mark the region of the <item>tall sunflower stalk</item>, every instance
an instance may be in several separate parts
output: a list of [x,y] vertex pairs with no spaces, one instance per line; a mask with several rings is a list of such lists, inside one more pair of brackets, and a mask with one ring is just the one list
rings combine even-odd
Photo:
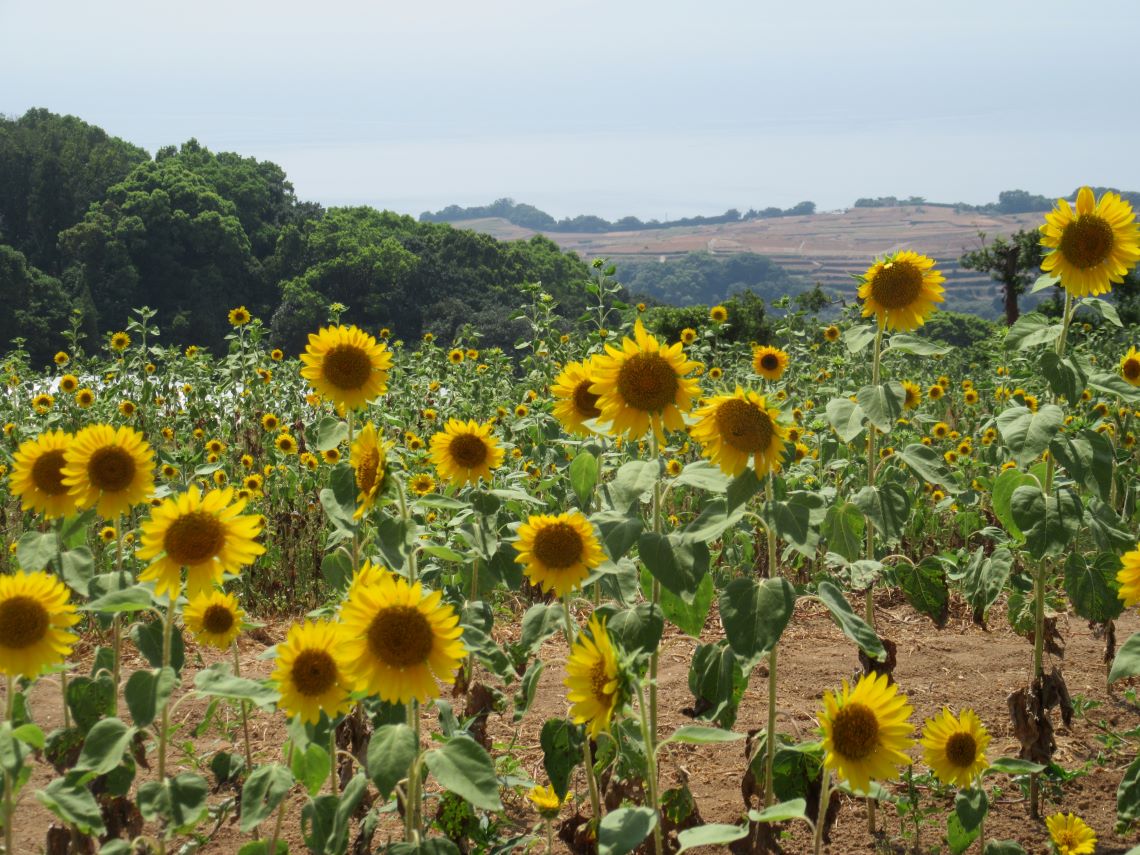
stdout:
[[[595,823],[600,824],[603,815],[598,783],[596,778],[589,734],[583,740],[583,758],[593,819]],[[563,610],[565,636],[569,650],[573,651],[577,633],[577,627],[572,618],[569,605],[569,594],[565,594],[561,597]]]

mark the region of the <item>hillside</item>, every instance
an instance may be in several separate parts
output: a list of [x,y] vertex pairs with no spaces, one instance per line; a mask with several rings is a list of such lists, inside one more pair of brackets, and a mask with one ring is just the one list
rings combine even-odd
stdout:
[[[1003,235],[1038,226],[1043,219],[1040,213],[1004,215],[962,211],[949,207],[923,205],[875,208],[863,207],[842,211],[710,225],[596,233],[550,232],[546,235],[563,249],[575,251],[587,260],[601,255],[615,260],[662,260],[701,250],[717,255],[747,252],[765,255],[808,283],[817,281],[830,290],[850,291],[850,275],[865,272],[870,258],[892,250],[911,248],[936,258],[947,277],[947,308],[995,317],[999,313],[993,302],[999,290],[987,275],[962,269],[957,262],[963,251],[979,246],[978,234]],[[455,224],[505,240],[525,239],[537,233],[533,230],[516,226],[500,218],[465,219]]]

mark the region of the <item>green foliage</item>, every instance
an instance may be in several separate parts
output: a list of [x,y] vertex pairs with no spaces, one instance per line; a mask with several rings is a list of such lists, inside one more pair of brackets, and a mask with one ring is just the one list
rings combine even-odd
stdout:
[[[766,344],[772,338],[772,329],[767,320],[764,300],[749,290],[719,302],[728,310],[729,322],[720,334],[729,342],[754,342]],[[646,326],[669,342],[679,341],[682,330],[686,328],[700,329],[708,323],[709,305],[692,305],[684,307],[656,306],[647,311]]]
[[974,315],[948,311],[940,311],[933,314],[917,332],[922,338],[932,339],[963,348],[971,347],[991,339],[995,330],[995,324]]
[[618,279],[633,293],[645,295],[666,303],[682,306],[719,303],[740,292],[752,292],[770,303],[783,296],[807,290],[808,285],[765,256],[747,252],[724,255],[713,255],[707,252],[691,252],[676,258],[659,261],[622,260],[616,263]]

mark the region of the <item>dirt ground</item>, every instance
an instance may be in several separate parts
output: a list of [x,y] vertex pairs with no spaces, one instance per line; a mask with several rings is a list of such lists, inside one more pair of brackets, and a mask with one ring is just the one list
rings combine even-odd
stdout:
[[[916,710],[912,719],[918,727],[944,705],[974,708],[993,734],[989,757],[1017,755],[1006,709],[1006,696],[1026,682],[1031,660],[1031,644],[1011,632],[998,607],[991,612],[988,632],[972,623],[965,608],[954,609],[949,624],[942,630],[886,592],[877,609],[879,632],[899,645],[895,676]],[[1071,695],[1101,704],[1066,728],[1058,722],[1056,760],[1068,771],[1083,771],[1046,805],[1047,812],[1072,811],[1083,817],[1098,833],[1098,853],[1122,853],[1140,841],[1140,834],[1127,838],[1114,835],[1116,789],[1137,748],[1135,740],[1112,751],[1105,750],[1102,727],[1118,733],[1140,726],[1140,709],[1122,697],[1128,683],[1118,683],[1112,696],[1106,692],[1103,640],[1094,638],[1084,622],[1070,615],[1058,621],[1066,648],[1062,666]],[[778,694],[778,731],[807,739],[813,734],[821,694],[858,670],[855,648],[844,639],[822,607],[809,601],[800,605],[780,644]],[[686,777],[704,822],[740,822],[744,809],[740,785],[746,765],[742,741],[714,746],[671,746],[662,753],[661,774],[663,790]],[[490,717],[488,732],[496,746],[511,744],[524,772],[545,784],[539,736],[543,721],[566,714],[562,664],[567,650],[559,635],[542,648],[546,666],[533,708],[519,724],[512,723],[510,712]],[[898,815],[890,805],[879,810],[879,838],[870,837],[863,803],[843,797],[828,853],[900,852],[903,839]],[[697,641],[671,629],[662,643],[659,736],[692,721],[681,711],[693,702],[687,686],[688,665]],[[1018,840],[1031,854],[1048,852],[1045,825],[1030,818],[1027,800],[1015,784],[999,776],[987,780],[1002,787],[1000,796],[992,798],[986,836]],[[173,773],[198,769],[213,783],[206,766],[213,751],[241,751],[217,726],[195,741],[193,753],[182,747],[207,710],[206,700],[191,696],[178,703],[172,721],[183,728],[173,742]],[[32,794],[52,779],[48,764],[38,763],[16,809],[16,852],[44,852],[45,830],[53,819]],[[251,722],[255,764],[280,760],[286,739],[284,718],[254,712]],[[268,677],[273,662],[259,658],[268,646],[283,639],[287,623],[277,621],[240,641],[243,675]],[[734,729],[743,733],[763,726],[767,707],[767,682],[761,666],[752,677]],[[33,715],[46,732],[62,724],[57,681],[45,677],[31,691]],[[939,811],[922,827],[923,852],[946,851],[943,839],[952,802],[926,794]],[[230,813],[197,852],[234,854],[246,840]],[[306,800],[298,787],[289,799],[282,832],[293,853],[306,852],[300,831],[300,811]],[[194,670],[224,658],[189,641],[182,685],[192,686]],[[507,817],[521,833],[535,823],[521,796],[503,792]],[[811,849],[805,825],[792,825],[782,842],[785,852],[796,853]],[[1120,642],[1140,629],[1140,620],[1134,611],[1122,616],[1116,631]],[[383,822],[372,845],[399,838],[399,826],[393,818]],[[716,641],[721,628],[713,610],[701,640]],[[434,711],[424,715],[424,738],[437,723]],[[144,665],[129,654],[123,673]],[[93,639],[86,639],[79,659],[90,658]],[[585,785],[579,773],[574,789],[585,802]],[[212,804],[233,794],[212,794]],[[502,628],[504,641],[517,626]],[[555,851],[570,851],[559,841]]]

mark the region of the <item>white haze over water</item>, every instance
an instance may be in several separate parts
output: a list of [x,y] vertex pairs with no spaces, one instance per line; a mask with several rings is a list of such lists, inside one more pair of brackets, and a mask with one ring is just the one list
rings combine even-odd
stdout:
[[256,0],[204,0],[179,7],[136,1],[0,0],[0,112],[15,116],[34,106],[76,115],[149,150],[195,137],[206,146],[275,161],[285,169],[301,197],[327,204],[369,204],[413,214],[451,204],[477,205],[506,195],[559,216],[582,214],[667,218],[814,200],[823,210],[849,206],[858,196],[923,196],[933,201],[988,202],[1003,188],[1062,194],[1084,183],[1140,190],[1140,160],[1134,154],[1140,123],[1133,93],[1139,70],[1140,4],[1126,0],[1078,4],[1059,0],[926,2],[695,2],[439,0],[430,4],[333,0],[319,4]]

